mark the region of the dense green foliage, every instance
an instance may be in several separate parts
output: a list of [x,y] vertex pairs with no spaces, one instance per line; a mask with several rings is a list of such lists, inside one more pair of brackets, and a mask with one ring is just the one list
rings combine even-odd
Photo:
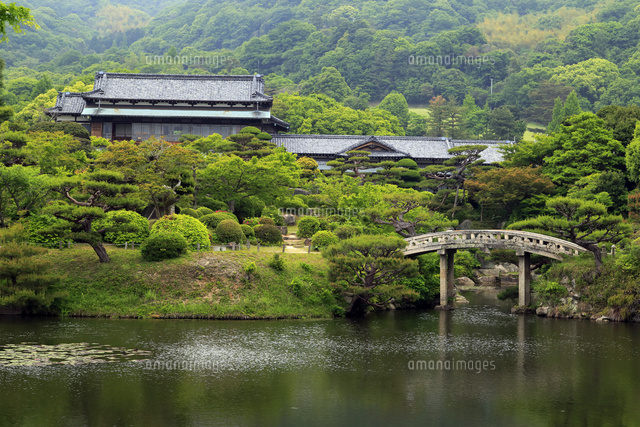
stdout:
[[160,261],[168,259],[176,258],[186,253],[188,248],[188,243],[184,236],[176,232],[169,232],[159,231],[148,237],[141,248],[141,252],[142,258],[148,261]]
[[175,214],[167,216],[161,218],[154,223],[149,234],[153,235],[160,232],[172,232],[180,234],[185,238],[190,249],[196,249],[199,243],[201,249],[208,249],[210,245],[210,241],[206,227],[198,220],[192,217],[184,215]]
[[[640,138],[636,123],[640,117],[640,52],[637,41],[640,24],[640,0],[604,4],[579,0],[559,5],[547,0],[507,5],[478,0],[465,3],[418,2],[320,3],[199,2],[123,0],[91,4],[31,0],[29,4],[39,29],[26,28],[0,45],[0,54],[6,63],[0,108],[0,228],[23,222],[31,242],[57,248],[61,239],[89,243],[103,263],[110,259],[101,242],[143,241],[147,218],[159,218],[153,229],[179,232],[191,247],[209,248],[210,233],[227,220],[234,223],[215,232],[219,240],[255,239],[265,244],[282,244],[280,209],[319,210],[322,218],[301,214],[296,233],[318,247],[336,241],[345,252],[333,256],[335,280],[343,296],[368,294],[368,305],[380,308],[403,301],[433,299],[437,293],[437,256],[420,257],[418,277],[396,278],[401,288],[383,288],[375,295],[348,286],[348,265],[356,266],[358,257],[347,250],[369,251],[394,246],[386,239],[396,234],[404,237],[460,226],[475,228],[520,228],[549,233],[576,242],[591,251],[602,275],[609,275],[601,244],[620,246],[619,274],[631,277],[636,267],[628,238],[640,216]],[[99,70],[123,72],[265,74],[265,92],[274,97],[273,114],[289,122],[295,133],[371,135],[398,135],[517,140],[502,148],[506,161],[486,167],[481,159],[494,148],[480,143],[452,146],[449,161],[423,168],[410,159],[376,162],[367,150],[354,150],[320,170],[316,161],[295,156],[271,142],[271,136],[251,126],[230,137],[183,135],[177,144],[159,140],[113,142],[89,136],[88,130],[74,123],[57,124],[47,121],[42,111],[53,105],[58,91],[90,91],[94,73]],[[636,289],[621,275],[618,290],[612,283],[599,307],[610,307],[622,319],[633,315]],[[333,296],[300,279],[287,278],[287,291],[295,297],[328,302]],[[0,20],[8,26],[31,23],[24,10],[7,6]],[[456,274],[471,275],[472,260],[466,252],[456,255]],[[549,276],[538,294],[553,291],[560,279]],[[23,301],[44,301],[21,289]],[[249,282],[261,274],[259,270],[245,276]],[[260,216],[240,226],[237,221]]]
[[219,223],[225,220],[230,220],[238,222],[236,216],[227,212],[213,212],[215,213],[206,214],[199,218],[200,222],[201,222],[209,228],[215,230]]
[[298,228],[297,236],[304,238],[310,238],[318,231],[320,227],[320,223],[317,217],[310,216],[306,216],[299,219],[297,224]]
[[148,220],[138,213],[133,211],[120,210],[118,211],[111,211],[106,214],[105,217],[97,221],[94,225],[96,229],[105,229],[104,236],[104,241],[110,243],[121,245],[125,244],[126,242],[140,244],[149,236],[149,224]]
[[276,226],[268,224],[260,224],[255,227],[254,230],[256,238],[261,244],[271,245],[276,244],[282,244],[283,240],[282,235]]
[[215,229],[216,235],[219,241],[223,243],[228,243],[233,242],[240,243],[244,241],[245,237],[239,223],[233,220],[227,219],[220,222]]
[[327,247],[340,241],[339,237],[335,234],[332,231],[322,230],[317,232],[312,236],[311,241],[311,245],[315,248],[322,249]]

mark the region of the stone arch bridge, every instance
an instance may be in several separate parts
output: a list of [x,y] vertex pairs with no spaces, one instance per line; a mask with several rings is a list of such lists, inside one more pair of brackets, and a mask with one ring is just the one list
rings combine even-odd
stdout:
[[530,262],[530,254],[532,253],[555,259],[562,260],[562,256],[569,255],[578,255],[587,250],[577,244],[560,239],[536,233],[511,230],[459,230],[424,234],[408,238],[404,254],[410,256],[431,252],[437,252],[440,256],[440,308],[449,308],[448,299],[454,296],[453,284],[454,280],[454,254],[457,249],[463,249],[478,248],[487,250],[494,249],[500,249],[515,250],[519,260],[519,306],[526,306],[530,304],[530,281],[531,277]]

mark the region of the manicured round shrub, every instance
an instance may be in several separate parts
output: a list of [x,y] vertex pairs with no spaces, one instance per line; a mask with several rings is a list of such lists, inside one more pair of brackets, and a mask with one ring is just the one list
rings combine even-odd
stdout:
[[196,210],[192,208],[184,208],[180,210],[180,214],[187,215],[191,216],[195,218],[200,218],[202,215]]
[[400,160],[396,162],[396,166],[414,170],[414,169],[418,169],[418,165],[417,164],[413,159],[406,158]]
[[186,240],[189,248],[196,249],[199,242],[201,249],[208,249],[210,246],[209,235],[206,227],[197,219],[187,215],[174,214],[162,217],[156,221],[151,229],[151,235],[161,232],[175,232],[183,236]]
[[255,237],[255,233],[254,229],[250,226],[246,224],[240,224],[241,229],[246,238],[251,238]]
[[271,225],[275,226],[276,224],[274,220],[272,218],[268,217],[260,217],[258,221],[259,224],[266,225]]
[[311,242],[313,247],[320,248],[324,248],[332,244],[338,243],[340,239],[333,233],[329,231],[319,231],[313,235]]
[[214,213],[214,210],[211,209],[203,206],[204,207],[199,207],[196,211],[199,215],[200,217]]
[[142,258],[148,261],[160,261],[166,259],[176,258],[186,253],[188,245],[186,240],[181,234],[173,232],[168,232],[160,231],[148,237],[148,239],[142,244],[141,251]]
[[260,129],[256,128],[258,127],[250,126],[246,126],[239,131],[239,134],[248,133],[255,135],[257,135],[261,133]]
[[254,228],[255,235],[259,242],[263,244],[281,244],[283,241],[282,235],[276,226],[267,224],[261,224]]
[[210,214],[202,216],[203,217],[199,218],[202,223],[209,228],[215,230],[219,223],[224,220],[230,220],[238,222],[236,216],[227,212],[215,212]]
[[105,217],[94,222],[93,227],[94,230],[106,229],[108,230],[104,235],[104,241],[110,243],[122,245],[126,242],[131,242],[141,244],[149,235],[149,222],[146,218],[134,211],[120,210],[107,212]]
[[298,222],[298,230],[297,235],[298,237],[307,238],[311,237],[319,230],[320,226],[318,218],[311,216],[305,216],[300,218]]
[[245,237],[239,224],[233,220],[227,219],[219,223],[215,230],[216,235],[219,241],[224,243],[237,242],[242,242],[245,238]]

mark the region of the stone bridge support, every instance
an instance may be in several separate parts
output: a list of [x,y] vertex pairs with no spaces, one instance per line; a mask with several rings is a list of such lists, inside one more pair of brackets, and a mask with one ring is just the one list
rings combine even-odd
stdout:
[[530,304],[531,296],[530,282],[531,282],[530,253],[523,250],[517,250],[516,255],[518,256],[519,276],[519,306],[527,306]]
[[457,249],[441,249],[436,252],[440,255],[440,305],[436,308],[444,309],[451,308],[452,304],[449,304],[449,298],[453,298],[455,296],[454,291],[454,255]]

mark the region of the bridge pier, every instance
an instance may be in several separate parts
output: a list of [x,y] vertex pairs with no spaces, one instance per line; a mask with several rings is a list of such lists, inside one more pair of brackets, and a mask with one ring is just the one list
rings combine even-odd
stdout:
[[436,252],[440,255],[440,305],[436,308],[446,309],[451,308],[452,304],[450,306],[448,299],[454,297],[454,255],[457,249],[441,249]]
[[516,255],[518,256],[519,274],[519,306],[526,306],[530,305],[531,299],[531,293],[530,286],[531,278],[530,257],[530,253],[523,250],[517,250]]

